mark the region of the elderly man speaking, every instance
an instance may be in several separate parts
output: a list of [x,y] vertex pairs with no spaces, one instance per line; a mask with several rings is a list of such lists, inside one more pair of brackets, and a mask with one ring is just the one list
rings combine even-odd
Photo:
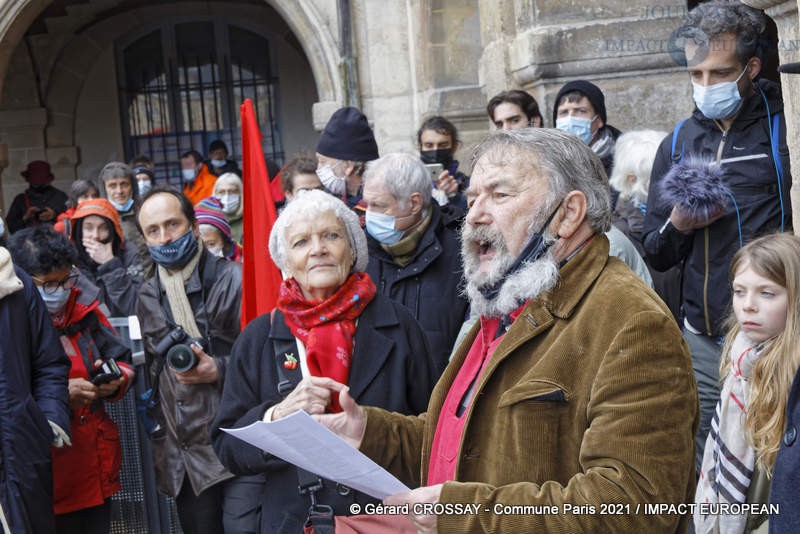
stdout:
[[[343,413],[317,416],[320,421],[403,480],[414,480],[423,487],[385,499],[386,504],[410,504],[411,518],[422,532],[674,532],[688,525],[677,504],[690,501],[694,488],[693,437],[697,422],[697,400],[688,350],[668,309],[622,262],[608,255],[609,192],[602,164],[586,145],[573,136],[552,130],[496,131],[476,148],[474,171],[467,194],[469,209],[464,228],[462,251],[469,298],[481,317],[457,351],[433,392],[427,413],[415,418],[357,405],[345,391],[340,394]],[[453,503],[480,505],[459,515]],[[653,503],[677,505],[672,510],[656,513]],[[438,503],[452,506],[424,507],[415,503]]]

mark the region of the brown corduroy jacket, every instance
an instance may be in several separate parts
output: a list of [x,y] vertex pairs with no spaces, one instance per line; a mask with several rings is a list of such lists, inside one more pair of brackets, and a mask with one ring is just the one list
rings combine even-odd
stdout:
[[[690,517],[677,514],[656,514],[646,504],[694,502],[693,438],[697,426],[698,404],[689,351],[667,307],[621,262],[608,256],[608,241],[603,235],[597,236],[561,269],[559,285],[549,293],[529,302],[503,338],[478,381],[463,432],[454,481],[443,484],[440,503],[479,503],[480,513],[438,516],[438,532],[672,532],[684,530]],[[477,324],[456,352],[432,394],[427,413],[414,418],[369,408],[362,451],[414,488],[426,480],[433,436],[444,399],[477,334]]]

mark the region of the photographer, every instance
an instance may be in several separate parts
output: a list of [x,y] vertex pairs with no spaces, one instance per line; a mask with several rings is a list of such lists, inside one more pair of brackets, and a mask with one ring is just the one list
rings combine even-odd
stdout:
[[[137,306],[151,376],[158,390],[155,418],[163,431],[152,436],[153,453],[159,490],[175,499],[182,528],[185,532],[200,533],[232,532],[239,529],[236,525],[223,529],[223,502],[242,504],[232,493],[242,485],[221,464],[212,449],[209,436],[210,428],[219,404],[226,366],[232,346],[240,331],[241,264],[213,256],[203,248],[192,204],[182,193],[166,188],[153,188],[143,198],[137,216],[137,224],[143,235],[156,268],[155,275],[142,285]],[[175,345],[188,346],[196,358],[189,357],[191,368],[181,372],[165,364],[166,354]],[[248,510],[232,510],[226,505],[225,514],[247,522]]]
[[8,229],[12,233],[26,227],[36,226],[40,223],[53,224],[59,214],[66,210],[67,195],[62,191],[50,185],[54,179],[49,163],[45,161],[32,161],[27,166],[26,170],[21,173],[29,185],[28,189],[16,196],[9,209],[7,217]]
[[12,237],[10,247],[15,263],[30,275],[45,304],[71,364],[68,387],[71,418],[69,431],[72,437],[71,447],[53,448],[53,493],[57,533],[104,533],[109,531],[111,523],[111,496],[121,490],[119,475],[122,453],[117,426],[104,410],[103,401],[120,400],[131,385],[134,374],[132,368],[118,360],[130,358],[130,350],[117,335],[100,309],[100,303],[87,292],[83,292],[75,286],[80,275],[72,266],[75,259],[74,249],[64,235],[47,226],[21,230]]

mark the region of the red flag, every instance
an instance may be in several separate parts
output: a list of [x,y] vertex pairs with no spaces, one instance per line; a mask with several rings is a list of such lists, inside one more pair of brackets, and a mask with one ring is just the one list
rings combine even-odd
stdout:
[[274,202],[280,202],[285,200],[285,195],[283,190],[283,186],[281,176],[282,172],[286,165],[275,175],[271,181],[271,190]]
[[274,223],[277,218],[264,156],[261,144],[262,136],[257,123],[251,99],[246,99],[240,108],[242,132],[243,180],[243,256],[241,324],[243,329],[253,318],[272,310],[276,304],[282,278],[279,270],[270,257],[268,249],[269,236]]

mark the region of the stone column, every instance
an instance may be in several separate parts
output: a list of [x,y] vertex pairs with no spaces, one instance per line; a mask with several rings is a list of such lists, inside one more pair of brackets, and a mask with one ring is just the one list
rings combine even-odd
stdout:
[[[781,79],[787,135],[787,143],[789,148],[792,171],[794,176],[791,191],[791,198],[793,209],[793,226],[796,234],[800,228],[800,157],[800,122],[797,117],[800,112],[800,74],[782,74]],[[800,4],[800,0],[743,0],[743,3],[755,8],[762,9],[773,19],[777,26],[779,42],[779,58],[781,64],[796,62],[800,61],[800,30],[798,22],[798,8]]]

